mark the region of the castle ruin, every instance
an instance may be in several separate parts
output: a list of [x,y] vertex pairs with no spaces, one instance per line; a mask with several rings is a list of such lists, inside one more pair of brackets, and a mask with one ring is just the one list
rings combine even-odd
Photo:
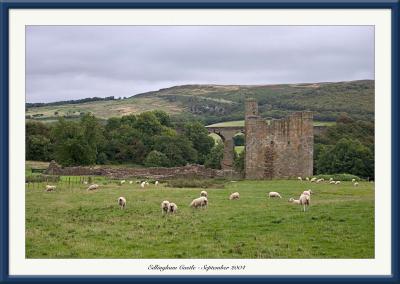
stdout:
[[245,107],[245,135],[246,139],[245,174],[246,179],[264,179],[313,176],[313,145],[314,141],[313,128],[313,113],[308,111],[296,112],[282,119],[267,121],[259,116],[258,109],[258,102],[254,99],[247,99]]

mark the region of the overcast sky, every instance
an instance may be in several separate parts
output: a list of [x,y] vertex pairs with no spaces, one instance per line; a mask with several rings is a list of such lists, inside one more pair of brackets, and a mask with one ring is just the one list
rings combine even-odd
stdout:
[[372,26],[252,26],[116,26],[29,26],[26,35],[26,94],[27,102],[47,102],[99,96],[127,97],[140,93],[183,84],[263,84],[344,81],[374,78],[374,30]]

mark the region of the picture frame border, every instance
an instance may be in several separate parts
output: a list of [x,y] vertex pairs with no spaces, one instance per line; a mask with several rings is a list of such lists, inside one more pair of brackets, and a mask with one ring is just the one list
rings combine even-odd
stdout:
[[[400,123],[399,118],[399,75],[398,71],[399,63],[399,47],[398,43],[399,23],[398,15],[400,3],[396,0],[375,0],[343,2],[339,0],[332,0],[328,2],[308,0],[308,1],[285,0],[281,2],[264,0],[249,2],[241,0],[211,2],[207,0],[199,2],[179,1],[154,1],[142,2],[135,0],[116,2],[98,0],[81,2],[29,1],[23,2],[7,1],[0,3],[0,36],[1,40],[0,51],[0,163],[0,183],[1,187],[0,196],[1,205],[0,210],[0,280],[7,282],[43,282],[51,281],[74,282],[128,282],[157,282],[161,280],[168,282],[199,282],[203,281],[242,282],[246,281],[255,282],[267,281],[283,283],[302,282],[356,282],[381,283],[385,282],[394,283],[399,282],[399,203],[399,180],[398,169],[399,153],[398,149],[399,141],[398,127]],[[148,276],[144,275],[128,276],[9,276],[9,180],[9,47],[9,9],[173,9],[178,9],[331,9],[390,9],[392,16],[391,26],[392,30],[391,38],[392,86],[391,102],[392,122],[392,162],[391,166],[392,174],[391,188],[392,200],[392,276],[386,276],[257,276]]]

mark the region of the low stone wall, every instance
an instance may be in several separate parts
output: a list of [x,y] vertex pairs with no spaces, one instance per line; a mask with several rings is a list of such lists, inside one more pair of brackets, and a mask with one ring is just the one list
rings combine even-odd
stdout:
[[204,178],[227,177],[238,177],[237,172],[218,170],[206,168],[202,165],[188,165],[183,167],[165,168],[111,168],[101,167],[97,168],[89,167],[62,167],[52,161],[45,173],[51,175],[69,175],[73,176],[88,175],[95,175],[106,176],[112,178],[125,178],[132,177],[154,179],[159,179],[159,180],[171,178]]

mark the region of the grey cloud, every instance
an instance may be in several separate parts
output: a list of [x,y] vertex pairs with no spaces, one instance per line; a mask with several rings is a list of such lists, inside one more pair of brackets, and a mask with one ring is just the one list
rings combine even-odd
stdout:
[[27,102],[44,102],[96,96],[129,96],[139,93],[182,84],[264,84],[333,81],[339,81],[374,78],[374,30],[372,26],[31,26],[27,28],[26,62]]

